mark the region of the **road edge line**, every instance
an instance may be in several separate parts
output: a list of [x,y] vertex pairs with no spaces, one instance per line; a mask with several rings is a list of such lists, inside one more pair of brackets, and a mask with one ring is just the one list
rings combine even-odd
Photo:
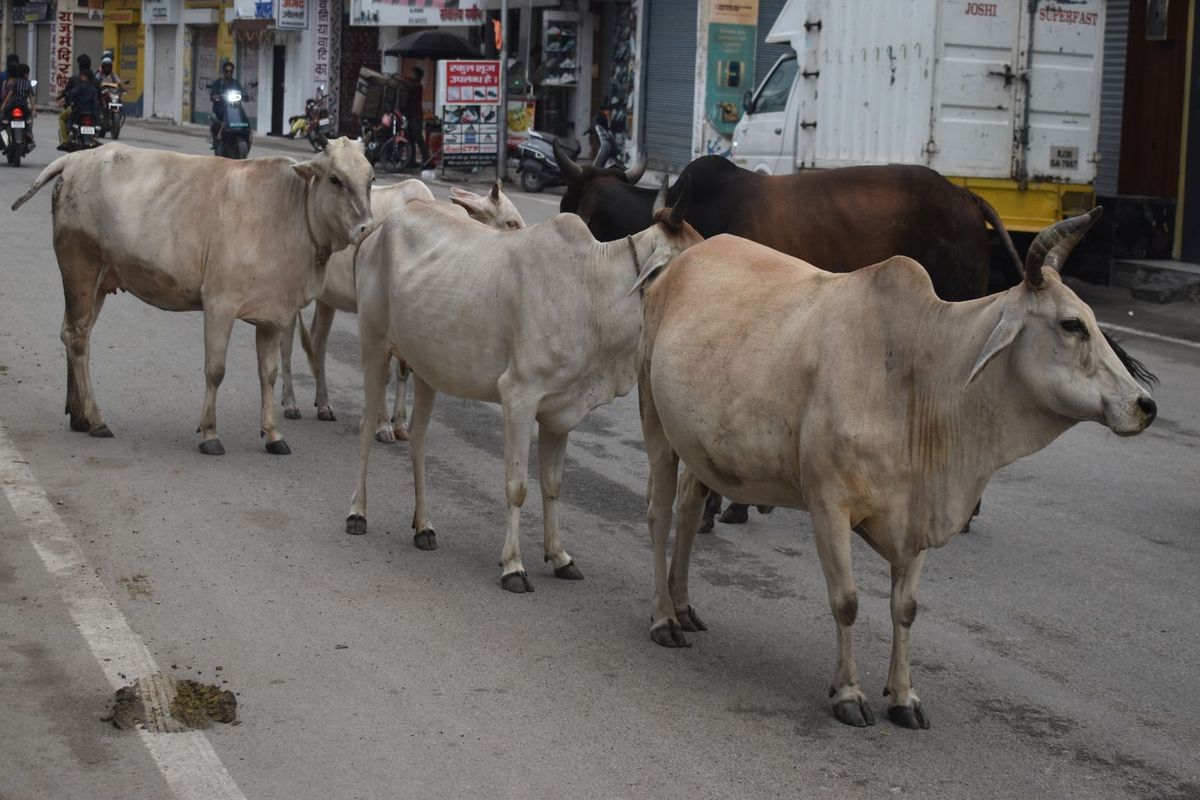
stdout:
[[[131,627],[50,500],[28,467],[28,462],[12,442],[5,427],[0,424],[0,486],[57,589],[75,625],[114,691],[142,676],[161,671],[140,636]],[[178,733],[158,733],[139,730],[143,742],[175,796],[181,800],[247,800],[227,770],[205,735],[197,731]]]
[[1183,346],[1200,350],[1200,342],[1156,333],[1118,324],[1106,322],[1100,322],[1102,328],[1120,333]]

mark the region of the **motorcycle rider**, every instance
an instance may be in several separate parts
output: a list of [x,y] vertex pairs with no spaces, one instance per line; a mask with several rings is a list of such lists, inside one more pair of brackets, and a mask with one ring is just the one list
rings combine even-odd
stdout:
[[[29,109],[31,117],[37,116],[34,101],[34,90],[29,79],[30,69],[28,65],[18,64],[8,70],[8,77],[0,86],[0,118],[4,117],[12,106],[23,105]],[[27,120],[26,135],[31,151],[35,145],[33,140],[32,119]]]
[[232,62],[226,60],[222,66],[222,77],[215,80],[210,84],[210,98],[213,103],[212,117],[210,124],[210,131],[213,142],[214,150],[217,146],[218,133],[225,117],[225,108],[224,93],[230,90],[235,90],[244,94],[242,86],[234,77],[234,66]]
[[[89,67],[81,70],[78,81],[65,92],[67,102],[70,109],[70,121],[72,125],[81,115],[90,114],[95,118],[99,118],[100,108],[99,92],[93,71]],[[58,150],[70,150],[65,139],[64,143],[59,146]]]
[[0,70],[0,88],[7,82],[7,80],[14,75],[16,68],[19,64],[19,56],[14,53],[9,53],[6,59],[4,70]]
[[[67,98],[72,90],[82,79],[82,73],[86,70],[91,76],[91,59],[85,52],[77,57],[78,73],[70,78],[65,89],[59,96],[60,100]],[[59,115],[59,125],[60,141],[59,150],[67,150],[66,144],[68,137],[68,123],[72,116],[73,111],[68,102]],[[88,79],[96,89],[98,98],[99,85],[94,83],[94,76]]]
[[102,57],[100,65],[100,72],[96,75],[97,80],[101,85],[110,83],[115,84],[118,88],[118,93],[125,93],[124,85],[119,76],[115,71],[113,65],[113,55],[111,51],[105,51]]

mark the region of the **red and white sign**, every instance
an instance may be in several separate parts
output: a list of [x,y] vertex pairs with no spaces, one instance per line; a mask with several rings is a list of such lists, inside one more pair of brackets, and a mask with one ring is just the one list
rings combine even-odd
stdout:
[[500,100],[500,90],[499,61],[446,61],[446,90],[445,103],[498,104]]
[[276,26],[281,29],[300,30],[307,29],[308,25],[307,6],[307,0],[277,0],[277,15]]
[[69,10],[60,10],[56,14],[52,35],[51,53],[52,67],[52,73],[51,78],[56,95],[65,90],[72,73],[73,59],[73,46],[74,12]]
[[315,0],[315,18],[316,34],[313,38],[313,80],[315,85],[326,84],[328,90],[333,91],[330,85],[330,63],[331,45],[330,41],[332,20],[331,11],[331,0]]

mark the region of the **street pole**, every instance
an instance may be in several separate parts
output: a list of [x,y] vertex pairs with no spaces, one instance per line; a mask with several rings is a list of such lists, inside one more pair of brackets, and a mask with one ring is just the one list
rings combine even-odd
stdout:
[[500,106],[498,110],[499,121],[498,130],[498,149],[496,171],[496,179],[502,181],[506,178],[507,166],[507,133],[508,129],[507,116],[507,47],[508,41],[507,30],[508,8],[507,0],[501,0],[501,10],[500,31],[501,41],[499,50],[500,64]]

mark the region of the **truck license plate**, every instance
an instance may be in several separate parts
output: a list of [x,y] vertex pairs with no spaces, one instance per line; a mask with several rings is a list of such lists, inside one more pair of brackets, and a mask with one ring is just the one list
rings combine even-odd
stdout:
[[95,128],[92,126],[82,126],[80,129],[80,133],[84,135],[95,135]]

